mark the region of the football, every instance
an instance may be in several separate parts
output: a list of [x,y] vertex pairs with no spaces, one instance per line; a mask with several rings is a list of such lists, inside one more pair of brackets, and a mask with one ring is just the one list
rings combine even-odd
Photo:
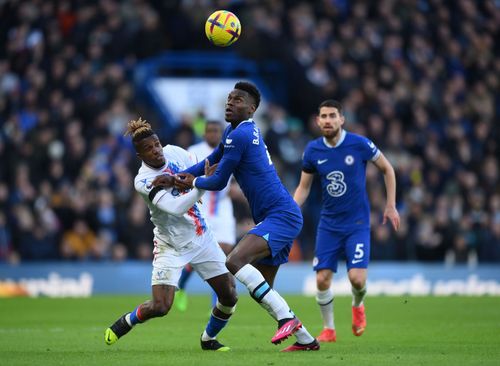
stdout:
[[210,42],[216,46],[223,47],[229,46],[239,39],[241,32],[241,27],[239,19],[231,12],[224,10],[218,10],[211,14],[206,21],[205,28],[206,35]]

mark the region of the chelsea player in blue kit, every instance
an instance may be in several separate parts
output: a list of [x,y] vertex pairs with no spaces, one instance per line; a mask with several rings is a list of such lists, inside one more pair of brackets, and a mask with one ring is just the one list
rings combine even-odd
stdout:
[[370,210],[366,187],[366,165],[369,160],[383,173],[387,197],[385,210],[383,216],[383,225],[388,219],[397,231],[401,222],[395,205],[396,185],[394,169],[379,149],[369,139],[346,131],[342,128],[344,121],[341,104],[333,100],[326,100],[320,104],[317,121],[323,136],[309,143],[304,152],[301,178],[294,195],[295,200],[301,207],[309,195],[314,174],[318,174],[321,180],[322,190],[322,207],[320,220],[317,231],[315,254],[313,265],[316,272],[317,292],[316,298],[322,314],[324,329],[317,338],[321,342],[336,342],[336,336],[333,311],[333,293],[330,289],[333,275],[337,270],[337,262],[340,254],[344,251],[347,263],[348,276],[352,286],[353,301],[352,306],[352,331],[355,336],[362,336],[366,326],[365,308],[363,302],[366,292],[367,269],[370,253]]
[[[280,265],[287,262],[293,240],[300,233],[303,222],[301,211],[279,179],[259,129],[252,118],[260,102],[260,93],[253,84],[246,82],[238,82],[230,93],[226,102],[225,117],[226,121],[231,123],[224,132],[222,142],[206,160],[177,175],[175,184],[180,188],[196,187],[210,191],[224,189],[232,173],[239,184],[249,203],[256,226],[244,236],[227,257],[226,266],[237,279],[246,286],[250,294],[278,323],[278,330],[270,342],[278,344],[293,334],[298,338],[296,343],[284,349],[284,351],[319,350],[319,344],[315,338],[310,335],[297,317],[293,313],[284,299],[272,288],[274,280]],[[205,164],[213,165],[219,163],[214,175],[203,178]]]

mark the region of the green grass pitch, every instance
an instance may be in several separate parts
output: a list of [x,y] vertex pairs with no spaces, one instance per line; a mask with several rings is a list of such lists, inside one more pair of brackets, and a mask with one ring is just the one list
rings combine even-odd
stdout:
[[[319,352],[280,353],[279,349],[294,342],[290,339],[277,347],[269,342],[276,329],[276,323],[247,295],[242,295],[234,317],[218,339],[233,349],[229,352],[223,353],[200,351],[199,338],[208,318],[209,296],[190,296],[188,312],[181,313],[174,309],[165,317],[138,326],[112,346],[104,345],[103,332],[115,319],[149,297],[145,296],[97,296],[85,299],[30,299],[26,298],[0,299],[0,365],[134,365],[195,365],[199,366],[218,365],[335,365],[500,365],[500,297],[368,297],[366,301],[368,326],[363,337],[354,337],[351,332],[350,297],[335,298],[335,312],[338,341],[333,344],[323,344]],[[319,310],[313,298],[301,296],[284,296],[312,334],[317,335],[321,328]]]

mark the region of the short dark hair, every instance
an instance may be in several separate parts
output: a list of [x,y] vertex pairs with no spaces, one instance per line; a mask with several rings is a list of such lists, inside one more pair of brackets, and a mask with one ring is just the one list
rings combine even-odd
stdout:
[[242,90],[246,92],[252,96],[254,100],[256,108],[257,109],[260,103],[261,97],[261,95],[259,91],[255,85],[249,82],[239,81],[241,82],[236,83],[233,89],[237,89]]
[[336,108],[340,115],[342,115],[342,111],[343,109],[342,104],[338,101],[331,99],[329,99],[324,101],[319,105],[318,110],[318,114],[322,107],[331,107]]

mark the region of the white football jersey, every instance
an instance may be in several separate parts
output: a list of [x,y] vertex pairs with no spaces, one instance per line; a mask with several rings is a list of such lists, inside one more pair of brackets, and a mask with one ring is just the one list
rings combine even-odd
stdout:
[[[222,226],[228,227],[228,225],[234,225],[233,207],[232,202],[228,194],[230,183],[221,191],[206,191],[202,198],[203,203],[202,210],[211,227],[217,236],[217,227]],[[207,142],[204,141],[189,147],[188,151],[196,156],[199,162],[203,160],[215,150],[209,146]],[[228,242],[230,243],[234,243],[234,238]]]
[[158,175],[168,174],[173,175],[186,169],[196,163],[196,158],[182,148],[168,144],[163,149],[166,162],[162,168],[156,169],[149,166],[143,162],[134,181],[135,188],[147,204],[150,211],[151,220],[155,226],[154,231],[155,237],[172,247],[179,249],[192,241],[194,237],[203,235],[207,231],[208,227],[200,208],[198,201],[204,192],[195,188],[188,192],[180,192],[175,187],[155,191],[152,182]]

